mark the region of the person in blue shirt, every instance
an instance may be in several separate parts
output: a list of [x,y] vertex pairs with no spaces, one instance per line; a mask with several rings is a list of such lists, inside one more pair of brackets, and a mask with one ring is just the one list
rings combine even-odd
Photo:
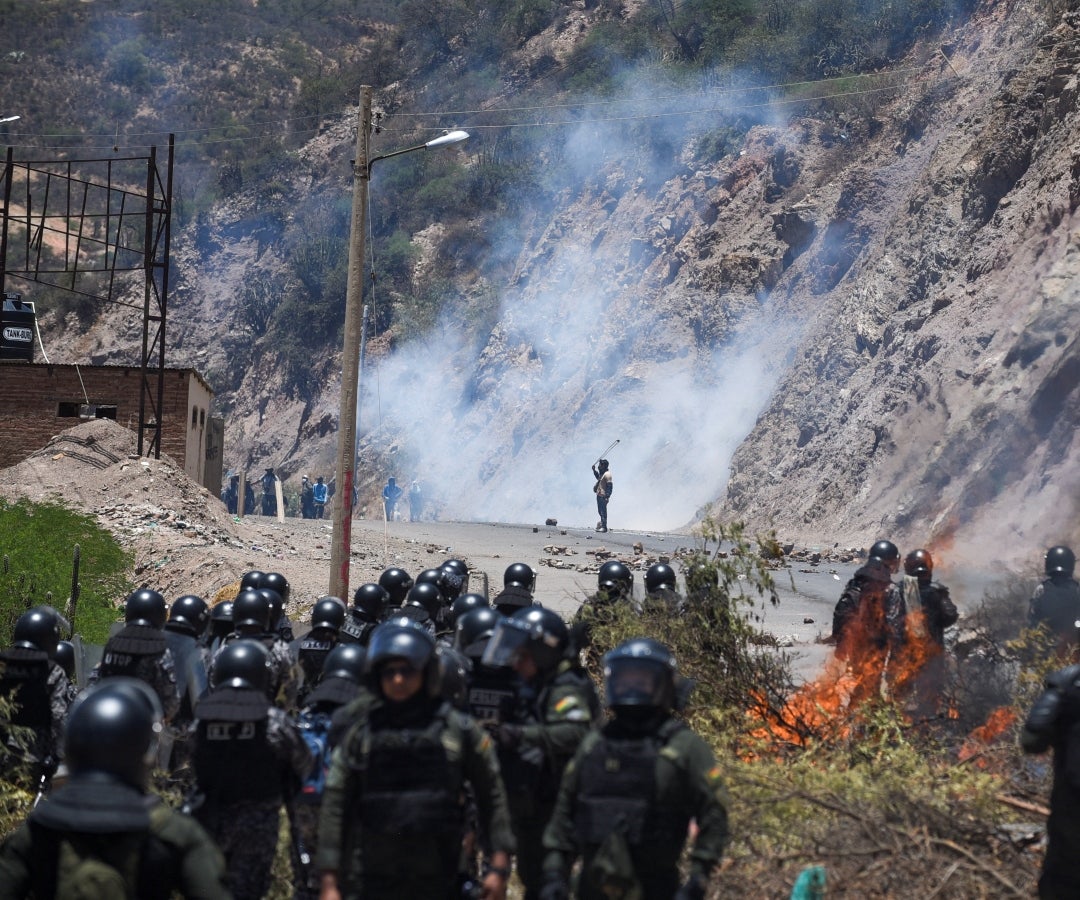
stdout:
[[393,521],[397,504],[403,494],[403,489],[397,484],[395,476],[390,476],[383,490],[382,495],[384,502],[385,515],[386,521]]
[[328,488],[322,476],[318,476],[313,487],[314,516],[317,520],[323,518],[325,506],[328,499]]

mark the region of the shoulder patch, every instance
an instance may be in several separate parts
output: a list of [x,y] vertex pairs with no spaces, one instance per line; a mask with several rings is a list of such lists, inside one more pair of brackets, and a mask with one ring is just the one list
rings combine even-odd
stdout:
[[568,695],[557,701],[554,708],[555,712],[562,714],[574,708],[577,704],[577,699],[572,695]]

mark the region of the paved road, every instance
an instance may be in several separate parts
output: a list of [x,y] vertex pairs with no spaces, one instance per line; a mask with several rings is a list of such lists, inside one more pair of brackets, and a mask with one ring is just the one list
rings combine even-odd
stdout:
[[[541,565],[540,558],[550,557],[581,565],[594,562],[588,551],[603,547],[625,558],[633,557],[633,544],[640,542],[649,556],[671,556],[680,548],[693,548],[699,545],[689,534],[657,532],[613,531],[601,535],[588,528],[570,528],[492,523],[423,522],[393,522],[386,525],[388,536],[417,544],[414,549],[426,551],[432,566],[453,555],[465,559],[473,570],[487,573],[492,595],[501,589],[503,570],[513,562],[525,562],[538,570],[537,599],[569,617],[585,597],[595,589],[595,575]],[[759,608],[765,630],[793,643],[789,651],[797,657],[795,672],[803,678],[812,678],[820,669],[831,648],[817,643],[818,637],[830,634],[832,610],[842,588],[855,566],[812,566],[795,564],[775,572],[779,605]],[[354,527],[375,536],[383,534],[383,522],[354,519]],[[567,547],[574,555],[556,556],[543,549],[548,546]],[[394,559],[392,550],[388,564],[405,564],[405,559]],[[472,588],[478,588],[480,579],[474,578]],[[635,577],[640,591],[641,573]]]

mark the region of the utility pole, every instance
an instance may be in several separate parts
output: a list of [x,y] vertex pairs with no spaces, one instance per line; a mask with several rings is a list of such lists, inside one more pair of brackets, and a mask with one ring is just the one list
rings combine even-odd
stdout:
[[343,347],[336,489],[332,503],[333,529],[329,594],[348,601],[351,550],[352,502],[355,474],[357,399],[360,354],[364,256],[364,247],[370,167],[368,159],[372,116],[372,87],[361,86],[353,173],[354,177]]

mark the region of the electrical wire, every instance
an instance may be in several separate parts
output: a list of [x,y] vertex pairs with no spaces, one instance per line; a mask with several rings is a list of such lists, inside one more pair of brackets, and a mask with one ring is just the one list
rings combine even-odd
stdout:
[[[763,85],[704,90],[695,93],[703,98],[745,95],[769,91],[781,91],[816,85],[849,84],[855,79],[891,78],[896,81],[886,86],[860,90],[824,91],[807,96],[770,98],[760,102],[717,105],[704,108],[633,115],[595,116],[587,120],[590,124],[663,118],[675,118],[774,107],[876,94],[901,88],[921,77],[930,63],[922,66],[872,73],[863,73],[805,81],[780,82]],[[637,104],[661,107],[688,95],[663,93],[656,95],[522,106],[394,113],[394,120],[516,114],[534,112],[602,109]],[[125,136],[125,141],[169,134],[181,136],[175,143],[176,148],[246,143],[262,139],[270,128],[280,132],[283,126],[326,120],[329,116],[303,116],[235,126],[247,130],[248,135],[184,140],[182,135],[210,134],[221,126],[151,132],[136,132]],[[33,140],[109,140],[108,146],[80,144],[43,144],[42,148],[54,151],[117,152],[118,146],[111,136],[100,135],[56,134],[45,135],[21,131],[9,133],[9,137]],[[528,127],[558,127],[581,124],[585,119],[557,120],[551,119],[487,124],[480,122],[458,123],[463,127],[492,130]],[[408,131],[443,131],[443,126],[413,126]],[[124,143],[125,150],[146,149],[154,144]],[[405,130],[389,127],[384,121],[382,132],[399,133]],[[17,142],[14,146],[32,146]]]

